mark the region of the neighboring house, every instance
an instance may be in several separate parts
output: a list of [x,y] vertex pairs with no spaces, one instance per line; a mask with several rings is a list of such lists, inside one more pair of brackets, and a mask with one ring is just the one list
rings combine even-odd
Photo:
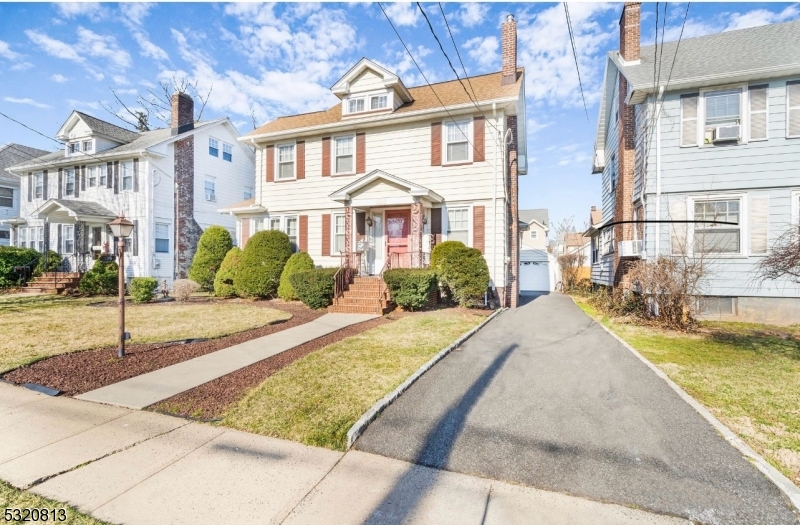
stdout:
[[555,258],[548,253],[549,214],[547,209],[531,209],[527,210],[519,210],[520,238],[520,289],[521,293],[549,291],[553,290],[557,280],[553,273],[556,269]]
[[277,118],[239,139],[256,147],[257,184],[254,198],[219,211],[235,215],[239,221],[237,233],[241,246],[258,230],[275,229],[286,232],[297,249],[308,252],[317,265],[355,267],[364,275],[379,275],[387,268],[427,266],[432,247],[443,240],[458,240],[483,252],[491,275],[491,286],[503,304],[517,306],[519,251],[517,198],[519,174],[526,174],[524,71],[516,67],[516,23],[511,15],[503,25],[503,64],[500,72],[407,89],[400,77],[364,57],[331,88],[341,102],[327,110]]
[[[797,225],[800,206],[800,57],[796,43],[800,41],[800,21],[769,25],[682,40],[661,45],[640,47],[640,4],[627,3],[620,22],[620,51],[609,52],[597,131],[593,172],[602,174],[603,201],[602,220],[588,229],[598,253],[593,264],[593,282],[611,287],[625,281],[630,262],[642,258],[653,260],[658,256],[703,257],[711,274],[701,283],[705,315],[765,322],[787,322],[800,319],[800,286],[790,280],[759,282],[755,267],[782,233]],[[632,223],[603,227],[612,221],[719,221],[733,224],[692,223]],[[656,51],[666,64],[661,69],[656,64]]]
[[127,277],[150,276],[171,282],[173,278],[185,278],[203,228],[217,223],[235,233],[235,220],[216,213],[219,207],[253,195],[254,156],[251,148],[237,141],[240,135],[227,117],[205,122],[194,122],[194,104],[191,96],[176,93],[172,98],[172,127],[139,133],[133,132],[74,110],[55,136],[67,145],[63,150],[17,164],[9,170],[21,178],[22,197],[19,217],[9,220],[14,244],[43,250],[52,249],[61,255],[64,270],[85,272],[105,249],[116,254],[116,246],[107,223],[123,213],[135,226],[126,246],[126,273]]
[[9,246],[11,242],[11,229],[9,225],[1,222],[19,216],[20,202],[20,185],[19,178],[7,172],[6,169],[15,164],[48,154],[50,152],[18,144],[11,144],[0,147],[0,246]]

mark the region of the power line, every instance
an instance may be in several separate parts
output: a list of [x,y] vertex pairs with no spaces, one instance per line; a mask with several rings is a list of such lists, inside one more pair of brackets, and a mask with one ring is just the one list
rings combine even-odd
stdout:
[[[667,92],[671,78],[676,60],[678,52],[684,31],[686,22],[688,16],[689,8],[692,2],[688,2],[685,12],[681,30],[680,33],[679,38],[677,42],[675,51],[664,91]],[[663,106],[659,107],[659,116]]]
[[579,69],[578,58],[575,44],[574,39],[568,7],[566,2],[562,5],[564,5],[567,23],[570,40],[572,47],[579,83],[579,84],[587,121],[590,125],[590,121],[584,93],[582,86],[582,82]]
[[462,59],[459,52],[451,30],[448,22],[445,15],[441,2],[437,2],[439,7],[446,25],[448,32],[455,49],[465,77],[471,89],[474,97],[475,95],[476,97],[474,89],[471,83],[470,78],[467,73]]

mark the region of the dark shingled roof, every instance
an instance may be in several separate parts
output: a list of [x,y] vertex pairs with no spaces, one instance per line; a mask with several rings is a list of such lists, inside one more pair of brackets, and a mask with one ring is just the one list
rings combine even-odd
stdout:
[[137,139],[140,134],[99,119],[85,113],[79,111],[75,111],[93,132],[104,135],[117,141],[124,143],[130,142]]
[[67,209],[80,216],[116,217],[118,214],[111,211],[99,204],[90,201],[54,199],[52,200],[57,203],[62,207]]
[[49,153],[48,151],[38,149],[18,144],[11,143],[4,146],[0,147],[0,182],[18,186],[20,182],[18,177],[5,171],[5,169],[14,165],[40,157]]
[[525,210],[519,210],[518,214],[519,216],[519,220],[527,224],[534,220],[542,224],[544,227],[549,228],[549,213],[548,209],[529,209]]

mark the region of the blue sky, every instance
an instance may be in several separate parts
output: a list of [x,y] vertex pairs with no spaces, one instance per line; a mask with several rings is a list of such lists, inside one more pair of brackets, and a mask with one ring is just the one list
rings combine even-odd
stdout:
[[[102,106],[114,105],[111,87],[131,108],[161,81],[182,77],[197,83],[200,93],[212,92],[203,119],[229,116],[243,133],[252,129],[251,111],[260,124],[277,116],[327,108],[338,101],[328,88],[362,56],[378,60],[411,86],[425,83],[375,3],[202,4],[198,3],[60,4],[0,3],[0,111],[52,137],[74,108],[123,125]],[[605,53],[618,48],[618,21],[622,4],[571,3],[570,12],[590,121],[586,120],[562,4],[540,3],[444,4],[444,10],[469,75],[500,70],[499,31],[507,12],[517,15],[519,64],[527,70],[529,173],[520,182],[520,208],[549,207],[552,223],[573,215],[579,228],[588,217],[589,206],[600,203],[600,177],[589,174]],[[693,3],[691,7],[683,38],[800,18],[800,3]],[[455,78],[414,4],[383,4],[430,82]],[[50,150],[57,144],[0,117],[0,144],[15,142]],[[678,39],[686,4],[667,3],[666,41]],[[458,63],[437,4],[423,4],[447,53]],[[655,36],[655,2],[643,4],[643,45],[653,44]]]

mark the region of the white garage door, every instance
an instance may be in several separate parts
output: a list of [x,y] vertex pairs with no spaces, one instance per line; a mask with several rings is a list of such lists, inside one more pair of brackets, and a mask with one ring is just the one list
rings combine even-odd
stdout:
[[520,266],[520,291],[550,291],[550,287],[549,266],[548,262],[521,261]]

